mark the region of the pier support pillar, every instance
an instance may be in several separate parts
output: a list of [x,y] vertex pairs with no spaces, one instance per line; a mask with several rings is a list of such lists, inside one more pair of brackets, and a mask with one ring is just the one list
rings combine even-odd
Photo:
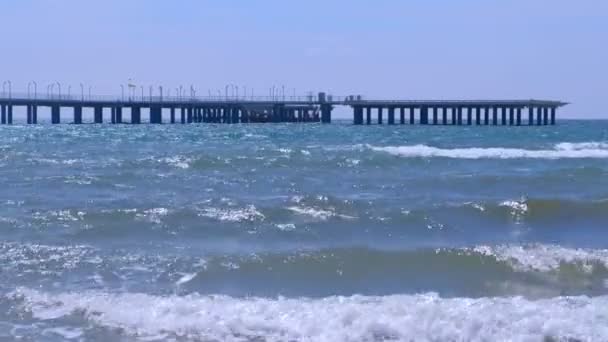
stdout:
[[192,107],[188,107],[186,110],[187,117],[186,118],[186,122],[188,123],[192,123],[193,121],[193,109]]
[[150,123],[155,124],[162,124],[162,107],[158,106],[151,106],[150,109]]
[[96,106],[98,107],[94,107],[94,123],[99,124],[103,123],[103,107]]
[[231,120],[233,124],[238,123],[239,123],[240,116],[240,112],[239,108],[232,108],[232,120]]
[[394,125],[395,123],[395,108],[391,107],[389,107],[388,110],[388,124],[390,125]]
[[438,109],[437,107],[433,107],[433,125],[438,125]]
[[429,121],[428,114],[428,107],[424,106],[420,108],[420,123],[423,125],[428,125]]
[[111,123],[114,124],[116,123],[116,109],[115,107],[111,107]]
[[549,108],[547,107],[543,107],[543,125],[548,125],[549,123]]
[[410,107],[409,110],[410,114],[410,118],[409,119],[410,125],[414,125],[415,123],[415,109],[414,107]]
[[501,123],[504,127],[507,123],[507,109],[506,107],[502,107],[501,110]]
[[0,120],[1,124],[6,124],[6,116],[7,106],[5,105],[1,105],[0,107],[1,115]]
[[115,120],[117,124],[122,124],[123,120],[122,119],[122,111],[123,107],[122,106],[119,106],[115,107],[116,111],[116,115]]
[[401,107],[400,110],[400,124],[403,125],[405,124],[405,108]]
[[550,110],[550,123],[551,125],[555,125],[556,123],[556,109],[555,107],[551,107]]
[[8,106],[7,120],[7,124],[13,124],[13,107],[10,103]]
[[383,124],[383,109],[382,107],[378,107],[377,112],[377,120],[378,124]]
[[73,120],[74,124],[82,124],[82,106],[75,106],[73,110],[74,112],[74,116]]
[[182,107],[180,111],[180,120],[181,124],[185,124],[186,122],[186,112],[185,114],[186,110],[185,107]]
[[496,107],[492,107],[492,125],[494,125],[494,126],[498,125],[498,108]]
[[30,105],[25,106],[27,107],[27,124],[32,124],[32,109]]
[[33,124],[37,124],[37,108],[39,108],[35,105],[33,105],[32,108],[32,122]]
[[134,124],[140,124],[141,122],[141,107],[137,106],[135,106],[131,108],[131,123]]
[[538,126],[542,125],[542,107],[537,107],[537,124]]
[[324,123],[331,123],[332,119],[331,117],[332,109],[332,105],[328,104],[322,104],[321,107],[321,122]]
[[456,125],[458,122],[458,112],[456,108],[457,107],[452,107],[451,110],[451,119],[452,117],[451,123],[452,125]]
[[473,117],[472,111],[473,111],[472,107],[467,107],[467,125],[472,125],[472,115]]
[[489,125],[489,121],[490,109],[489,107],[484,107],[484,125]]
[[372,117],[371,113],[372,109],[371,107],[367,107],[366,110],[366,123],[367,125],[371,125],[372,120],[371,117]]
[[173,106],[170,110],[170,123],[173,124],[175,123],[175,109]]
[[514,125],[514,114],[515,108],[511,107],[509,109],[509,125],[512,126]]
[[448,118],[447,109],[446,107],[442,107],[442,123],[443,125],[447,125],[448,123]]
[[519,106],[516,110],[516,124],[517,126],[521,126],[521,116],[522,108],[519,108]]
[[477,126],[481,125],[481,109],[480,107],[476,107],[475,110],[475,120]]
[[60,107],[56,105],[55,105],[51,107],[51,120],[52,124],[59,124],[60,122]]
[[532,126],[534,123],[534,109],[531,105],[529,108],[528,106],[528,125]]
[[359,125],[363,124],[363,108],[361,107],[353,107],[354,115],[353,121],[354,125]]

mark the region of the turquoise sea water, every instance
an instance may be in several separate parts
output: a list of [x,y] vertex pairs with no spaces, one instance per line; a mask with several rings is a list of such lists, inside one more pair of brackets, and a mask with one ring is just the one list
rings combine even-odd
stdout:
[[477,340],[608,339],[608,121],[562,121],[558,126],[510,127],[354,126],[346,122],[334,124],[168,125],[75,125],[2,126],[0,132],[0,340],[70,340],[286,341]]

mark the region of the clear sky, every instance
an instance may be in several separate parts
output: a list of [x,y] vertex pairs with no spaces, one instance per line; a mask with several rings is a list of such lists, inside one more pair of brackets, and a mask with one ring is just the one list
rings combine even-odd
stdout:
[[50,82],[61,82],[65,90],[70,83],[73,92],[79,92],[81,82],[93,86],[93,93],[120,94],[120,86],[131,78],[138,84],[163,86],[173,89],[177,86],[194,84],[200,94],[223,89],[227,82],[254,89],[257,95],[266,95],[273,85],[297,89],[298,93],[325,90],[336,95],[361,94],[369,98],[432,99],[553,99],[573,102],[561,112],[568,117],[608,117],[605,104],[608,94],[608,1],[604,0],[375,0],[315,0],[301,1],[279,0],[229,0],[215,1],[193,0],[2,0],[0,4],[0,80],[11,79],[14,91],[25,90],[29,80],[36,80],[42,92]]

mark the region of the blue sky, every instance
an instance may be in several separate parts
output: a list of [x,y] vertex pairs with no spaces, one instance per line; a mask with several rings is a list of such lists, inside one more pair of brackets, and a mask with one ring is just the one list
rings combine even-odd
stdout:
[[93,86],[94,93],[117,94],[130,77],[139,84],[171,87],[194,84],[201,95],[210,89],[215,93],[229,83],[255,89],[256,94],[264,96],[273,85],[297,89],[298,93],[325,90],[337,95],[362,94],[369,98],[435,99],[509,99],[546,98],[573,102],[561,112],[569,117],[607,117],[608,113],[603,106],[608,90],[608,0],[524,0],[400,1],[380,0],[241,1],[67,0],[4,0],[0,5],[0,27],[4,33],[0,46],[0,80],[10,79],[15,90],[25,90],[30,79],[38,81],[39,91],[56,80],[76,92],[81,82]]

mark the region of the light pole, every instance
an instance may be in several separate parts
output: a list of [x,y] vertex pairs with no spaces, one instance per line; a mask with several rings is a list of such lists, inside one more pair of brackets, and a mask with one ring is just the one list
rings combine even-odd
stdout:
[[81,101],[84,101],[84,87],[83,83],[80,83],[81,93]]
[[143,102],[144,99],[144,87],[142,86],[140,86],[141,90],[141,98]]
[[67,93],[68,100],[70,98],[71,94],[71,85],[68,85],[68,95]]
[[3,94],[7,93],[6,92],[6,88],[5,90],[7,84],[8,84],[8,88],[9,90],[8,95],[9,93],[9,100],[12,96],[12,85],[10,80],[8,80],[3,82]]
[[54,96],[54,88],[55,84],[50,84],[49,87],[50,91],[49,89],[50,93],[50,98],[53,98]]
[[92,87],[90,85],[88,88],[88,93],[89,101],[92,99],[91,90]]
[[149,99],[151,103],[152,100],[153,90],[153,86],[149,86]]
[[58,87],[58,98],[61,99],[61,84],[58,82],[56,82],[56,83]]
[[124,102],[124,85],[121,84],[120,86],[121,88],[121,101]]
[[163,95],[163,87],[161,86],[159,86],[160,100],[162,103]]

